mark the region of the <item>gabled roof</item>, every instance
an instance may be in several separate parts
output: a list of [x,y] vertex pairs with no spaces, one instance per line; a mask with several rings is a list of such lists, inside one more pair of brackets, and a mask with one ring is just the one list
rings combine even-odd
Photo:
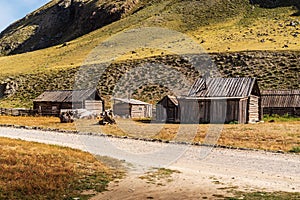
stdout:
[[166,98],[170,100],[175,106],[178,106],[179,105],[177,97],[169,95],[165,95],[167,96],[164,96],[161,100],[157,102],[157,104],[161,104]]
[[262,106],[265,107],[300,107],[300,90],[264,90],[266,91],[262,91]]
[[202,78],[197,79],[191,88],[188,95],[190,97],[237,97],[241,98],[250,96],[254,86],[256,82],[256,78],[208,78],[206,79]]
[[167,95],[168,99],[169,98],[172,103],[174,103],[174,105],[178,106],[178,99],[174,96]]
[[83,90],[62,90],[46,91],[44,92],[35,99],[34,102],[70,102],[68,103],[75,102],[81,102],[88,99],[92,97],[92,98],[95,97],[96,91],[95,89],[87,89]]
[[133,99],[119,98],[114,98],[114,100],[119,101],[123,103],[126,103],[136,105],[150,105],[147,103],[139,100]]

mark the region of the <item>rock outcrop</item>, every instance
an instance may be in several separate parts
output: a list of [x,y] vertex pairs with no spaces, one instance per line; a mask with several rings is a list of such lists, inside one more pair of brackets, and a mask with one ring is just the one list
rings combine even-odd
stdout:
[[48,47],[66,42],[116,21],[122,18],[123,16],[135,10],[140,0],[121,0],[117,1],[103,0],[54,0],[44,6],[11,25],[0,34],[0,55],[8,55],[22,53]]

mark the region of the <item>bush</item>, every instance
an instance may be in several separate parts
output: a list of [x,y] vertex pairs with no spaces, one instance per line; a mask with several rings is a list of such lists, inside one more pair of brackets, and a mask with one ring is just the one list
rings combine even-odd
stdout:
[[300,118],[299,117],[295,117],[286,113],[285,115],[281,116],[277,114],[271,114],[273,115],[265,114],[264,117],[264,121],[273,122],[278,121],[276,122],[292,121],[300,121]]
[[296,153],[300,153],[300,146],[295,146],[297,147],[293,147],[289,152]]

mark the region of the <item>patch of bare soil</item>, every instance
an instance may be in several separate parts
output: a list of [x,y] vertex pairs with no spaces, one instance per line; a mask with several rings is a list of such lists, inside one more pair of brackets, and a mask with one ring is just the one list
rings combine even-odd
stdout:
[[230,186],[226,186],[214,177],[204,177],[200,174],[195,174],[189,173],[183,172],[185,173],[173,173],[170,178],[165,179],[161,179],[153,181],[149,181],[141,178],[141,174],[129,173],[127,177],[119,182],[114,182],[109,185],[108,190],[104,192],[93,197],[92,200],[117,200],[122,199],[127,200],[154,199],[162,199],[166,200],[177,199],[215,199],[233,196],[229,192],[236,187]]

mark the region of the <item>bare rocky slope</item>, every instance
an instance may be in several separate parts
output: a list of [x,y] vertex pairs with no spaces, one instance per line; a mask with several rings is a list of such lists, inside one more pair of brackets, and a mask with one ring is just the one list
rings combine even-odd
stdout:
[[44,6],[11,25],[0,34],[0,55],[5,55],[22,53],[48,47],[66,42],[109,24],[120,19],[134,10],[140,0],[122,0],[118,1],[88,0],[54,0]]
[[[158,25],[186,32],[197,29],[199,27],[209,25],[215,22],[221,22],[229,18],[233,18],[251,13],[251,3],[265,8],[288,7],[293,6],[299,10],[293,15],[299,15],[300,4],[298,0],[236,0],[229,1],[225,0],[206,0],[202,1],[194,0],[188,0],[184,1],[180,0],[82,0],[52,0],[52,1],[11,25],[0,34],[0,55],[9,55],[22,53],[61,44],[122,19],[128,17],[137,12],[145,10],[150,13],[149,17],[144,18],[140,18],[139,22],[147,26]],[[158,10],[152,9],[146,10],[152,6],[162,9]],[[149,23],[154,16],[156,20]]]

